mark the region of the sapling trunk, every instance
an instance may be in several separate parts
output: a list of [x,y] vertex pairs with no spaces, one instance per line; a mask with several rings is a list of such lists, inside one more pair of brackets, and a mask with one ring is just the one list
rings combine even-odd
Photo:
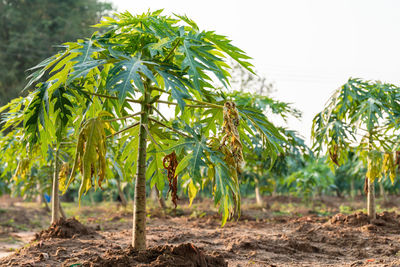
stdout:
[[375,200],[375,189],[374,182],[370,182],[372,181],[370,179],[366,179],[368,180],[368,184],[367,205],[368,215],[370,219],[376,219],[376,215]]
[[354,179],[352,177],[350,184],[350,193],[351,199],[354,199],[357,193],[356,189],[355,191]]
[[59,201],[59,206],[60,216],[64,219],[66,219],[67,218],[63,208],[62,209],[61,201]]
[[[375,196],[375,190],[374,181],[371,182],[371,179],[367,178],[368,182],[367,183],[368,187],[367,198],[367,207],[368,215],[370,219],[376,219],[376,215]],[[371,132],[369,135],[369,152],[373,151],[372,150],[372,144],[373,142]]]
[[59,207],[60,207],[59,200],[59,164],[58,159],[59,151],[57,147],[55,154],[54,161],[54,171],[53,178],[52,197],[52,216],[51,223],[55,223],[60,217],[59,212],[60,214]]
[[260,190],[258,180],[255,185],[255,190],[256,202],[258,206],[263,207],[264,203],[262,197],[260,193]]
[[117,182],[118,194],[121,200],[121,203],[124,208],[127,206],[127,201],[125,196],[121,187],[120,179],[118,176],[116,179]]
[[385,203],[387,202],[387,198],[383,184],[383,181],[381,181],[380,183],[379,181],[380,195]]
[[42,196],[41,192],[40,183],[37,183],[36,185],[36,189],[38,193],[38,195],[36,197],[36,203],[40,205],[38,206],[42,206],[43,201],[42,200]]
[[164,211],[167,207],[164,198],[160,193],[157,187],[155,186],[151,189],[151,193],[150,196],[151,198],[154,203],[158,202],[159,207],[163,209]]
[[164,198],[161,194],[160,196],[160,193],[157,187],[156,186],[154,187],[157,195],[158,202],[161,208],[164,210],[167,208]]
[[145,178],[146,170],[146,160],[147,138],[147,134],[146,129],[148,122],[149,107],[148,105],[150,98],[150,93],[147,85],[146,84],[143,102],[141,104],[141,110],[142,112],[140,121],[139,136],[139,145],[137,165],[137,173],[135,187],[134,205],[133,214],[133,234],[132,245],[134,249],[141,250],[146,250],[146,176]]

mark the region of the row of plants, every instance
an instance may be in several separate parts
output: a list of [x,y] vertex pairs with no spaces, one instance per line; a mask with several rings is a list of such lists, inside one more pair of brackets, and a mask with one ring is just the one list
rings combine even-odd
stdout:
[[[284,120],[291,116],[299,118],[301,113],[288,104],[262,95],[230,90],[231,59],[249,72],[254,73],[249,57],[226,37],[211,31],[200,30],[196,23],[185,16],[164,16],[160,10],[135,16],[128,12],[117,14],[115,18],[108,17],[96,26],[98,30],[90,38],[64,44],[61,51],[32,68],[26,88],[27,96],[14,99],[0,109],[3,114],[2,135],[0,139],[2,178],[6,186],[24,195],[30,192],[52,192],[52,222],[56,222],[61,215],[59,192],[64,193],[79,180],[78,200],[90,190],[114,184],[122,199],[123,183],[134,184],[134,218],[132,246],[140,250],[145,249],[146,197],[154,187],[160,200],[168,194],[176,207],[180,189],[186,192],[191,203],[201,189],[209,190],[222,216],[222,225],[231,217],[240,215],[241,183],[253,184],[256,196],[262,191],[287,192],[302,192],[304,197],[332,192],[341,192],[339,184],[335,186],[335,177],[346,176],[351,181],[366,172],[366,190],[368,194],[368,212],[372,219],[375,215],[374,180],[387,174],[393,183],[396,175],[394,154],[397,150],[397,128],[400,111],[397,99],[400,90],[395,85],[351,79],[336,92],[324,110],[315,117],[313,127],[314,146],[312,152],[298,135],[289,129],[275,126],[267,116],[277,116]],[[318,155],[322,152],[330,157],[330,166]],[[336,165],[341,165],[333,175]]]

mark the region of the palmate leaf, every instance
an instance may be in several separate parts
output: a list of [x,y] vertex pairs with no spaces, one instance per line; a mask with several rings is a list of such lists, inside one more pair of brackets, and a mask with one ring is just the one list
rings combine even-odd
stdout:
[[177,101],[179,106],[183,111],[186,104],[184,99],[192,99],[191,95],[187,89],[187,86],[191,87],[191,83],[185,78],[180,76],[177,72],[178,70],[172,66],[162,65],[164,66],[155,66],[155,69],[160,76],[163,80],[161,81],[164,83],[164,87],[167,92],[171,92],[171,97]]
[[165,151],[169,152],[175,151],[178,153],[190,153],[191,156],[186,159],[188,162],[185,171],[187,171],[191,177],[196,182],[201,182],[201,178],[202,178],[200,170],[207,165],[205,160],[206,158],[205,151],[211,151],[209,147],[207,146],[206,139],[188,138],[184,138],[186,139],[181,140],[174,144]]
[[131,169],[135,170],[137,168],[137,164],[136,164],[138,157],[137,158],[138,153],[139,143],[139,137],[138,139],[139,133],[139,128],[138,126],[133,128],[127,133],[131,136],[130,140],[126,140],[123,149],[121,157],[121,161],[124,162],[125,169]]
[[165,179],[166,175],[164,171],[163,162],[163,158],[165,155],[165,153],[156,150],[156,146],[154,144],[150,144],[148,148],[149,151],[148,156],[150,160],[149,166],[148,167],[146,171],[146,175],[147,179],[151,179],[150,186],[152,189],[156,184],[158,191],[162,191],[165,185]]
[[72,61],[76,61],[78,66],[82,64],[84,64],[88,62],[93,61],[92,55],[97,52],[100,52],[104,50],[104,48],[100,47],[94,45],[95,43],[93,39],[92,39],[87,40],[82,42],[78,42],[78,45],[83,47],[73,49],[69,52],[73,53],[77,53],[77,54],[76,58],[75,56]]
[[134,88],[131,80],[139,91],[144,92],[144,84],[142,78],[147,78],[157,84],[157,82],[153,74],[149,69],[147,65],[155,65],[156,63],[141,60],[139,56],[134,56],[126,59],[119,62],[110,70],[108,78],[106,88],[111,92],[117,92],[120,103],[124,100],[128,92],[135,94],[134,93],[135,86]]
[[59,87],[53,92],[52,97],[52,101],[54,98],[54,110],[56,114],[56,126],[57,124],[56,134],[59,141],[61,141],[62,137],[63,130],[65,129],[69,121],[72,116],[72,114],[71,110],[73,109],[73,105],[70,100],[66,97],[67,92],[65,88],[63,87]]
[[31,147],[37,143],[40,137],[39,127],[41,124],[43,128],[46,128],[45,119],[46,114],[48,114],[49,110],[49,100],[48,93],[49,83],[43,83],[37,88],[35,92],[32,93],[33,97],[26,110],[24,116],[24,121],[23,125],[25,129],[25,133],[24,140],[29,143]]
[[206,73],[206,71],[212,72],[225,86],[227,83],[227,78],[220,66],[216,64],[223,61],[222,59],[212,54],[212,52],[215,48],[211,44],[206,42],[203,37],[203,34],[197,34],[189,33],[187,37],[183,40],[182,44],[178,50],[185,55],[185,56],[181,64],[181,70],[187,70],[190,78],[193,82],[194,88],[198,90],[201,94],[202,93],[201,89],[206,82],[212,80]]
[[[79,134],[75,155],[75,159],[69,180],[65,188],[68,188],[70,184],[74,179],[76,169],[80,168],[82,175],[82,181],[79,190],[79,204],[83,193],[87,192],[93,186],[97,187],[97,185],[101,188],[101,184],[105,177],[106,171],[106,145],[105,141],[106,137],[105,132],[105,123],[99,118],[93,118],[86,121],[82,126],[82,128]],[[94,185],[91,177],[95,177],[94,181]],[[96,179],[98,175],[98,180]]]
[[216,34],[214,31],[209,31],[205,33],[205,38],[214,44],[222,51],[227,54],[245,68],[252,73],[255,74],[253,70],[252,69],[252,64],[247,61],[252,58],[248,56],[244,53],[244,51],[233,45],[232,46],[231,40],[227,39],[227,37],[225,36]]
[[29,69],[28,70],[28,71],[35,70],[37,70],[36,71],[30,74],[27,78],[28,82],[26,86],[24,87],[23,91],[24,91],[29,88],[43,77],[47,70],[49,70],[59,59],[63,57],[66,53],[62,53],[64,54],[57,54],[50,57],[44,60],[35,66]]
[[93,55],[105,50],[104,48],[95,45],[94,36],[93,39],[90,39],[83,42],[77,43],[83,47],[73,49],[70,51],[73,56],[71,60],[73,62],[77,62],[73,66],[73,71],[69,75],[67,82],[68,83],[78,78],[85,77],[89,72],[89,71],[106,63],[106,60],[97,60],[92,57]]
[[209,175],[213,180],[214,187],[213,190],[214,196],[214,200],[215,204],[219,203],[219,210],[222,215],[222,226],[226,223],[227,219],[234,213],[233,208],[235,206],[235,211],[239,217],[240,215],[240,201],[240,192],[237,174],[235,170],[229,169],[225,161],[221,159],[221,155],[217,155],[220,153],[212,153],[210,156],[211,161],[214,163],[214,167],[209,169]]
[[[220,144],[218,139],[209,140],[203,137],[196,135],[195,131],[186,126],[186,130],[191,132],[194,137],[180,140],[170,147],[167,151],[177,151],[184,155],[182,159],[177,166],[176,173],[180,175],[183,183],[188,187],[188,192],[191,203],[199,189],[197,185],[204,185],[209,182],[213,184],[212,188],[215,204],[219,204],[219,210],[222,215],[222,225],[224,225],[229,217],[235,212],[240,216],[240,193],[236,167],[232,160],[229,160],[229,154],[223,154],[219,148]],[[208,175],[205,177],[204,173]]]
[[149,50],[151,57],[154,57],[158,55],[165,57],[165,50],[171,48],[171,45],[175,42],[175,38],[171,38],[165,37],[166,38],[162,38],[156,43],[152,43],[146,46],[147,49]]
[[[240,125],[248,130],[249,133],[255,136],[255,133],[250,129],[248,125],[251,125],[260,135],[267,154],[274,160],[276,159],[278,153],[283,151],[282,150],[280,143],[285,142],[285,138],[281,134],[277,128],[269,121],[263,113],[256,109],[247,107],[237,106],[238,111],[242,118]],[[245,139],[242,134],[240,139]],[[240,134],[243,131],[239,131]]]

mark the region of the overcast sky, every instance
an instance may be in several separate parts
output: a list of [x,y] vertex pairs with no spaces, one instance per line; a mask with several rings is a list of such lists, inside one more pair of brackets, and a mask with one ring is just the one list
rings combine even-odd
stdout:
[[113,0],[114,5],[121,11],[128,10],[133,14],[142,13],[149,9],[153,10],[164,8],[166,14],[176,13],[185,14],[196,22],[202,30],[212,30],[230,37],[233,42],[253,58],[253,63],[260,74],[275,82],[277,91],[273,96],[280,100],[290,102],[304,113],[302,121],[290,121],[290,128],[297,130],[309,142],[312,119],[315,114],[321,110],[332,93],[350,77],[357,77],[394,83],[399,85],[400,71],[400,0],[394,0],[249,0],[245,1],[205,0],[200,1],[168,0],[127,1]]

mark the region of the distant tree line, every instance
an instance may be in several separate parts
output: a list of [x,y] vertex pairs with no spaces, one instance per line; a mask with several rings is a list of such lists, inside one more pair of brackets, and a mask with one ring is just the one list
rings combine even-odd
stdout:
[[96,0],[82,0],[78,1],[72,0],[0,0],[0,106],[5,104],[11,99],[18,96],[25,84],[26,70],[34,66],[39,62],[53,54],[60,49],[57,45],[70,41],[74,41],[81,36],[89,36],[94,30],[90,26],[97,23],[102,16],[110,12],[113,8],[111,4],[107,2]]

